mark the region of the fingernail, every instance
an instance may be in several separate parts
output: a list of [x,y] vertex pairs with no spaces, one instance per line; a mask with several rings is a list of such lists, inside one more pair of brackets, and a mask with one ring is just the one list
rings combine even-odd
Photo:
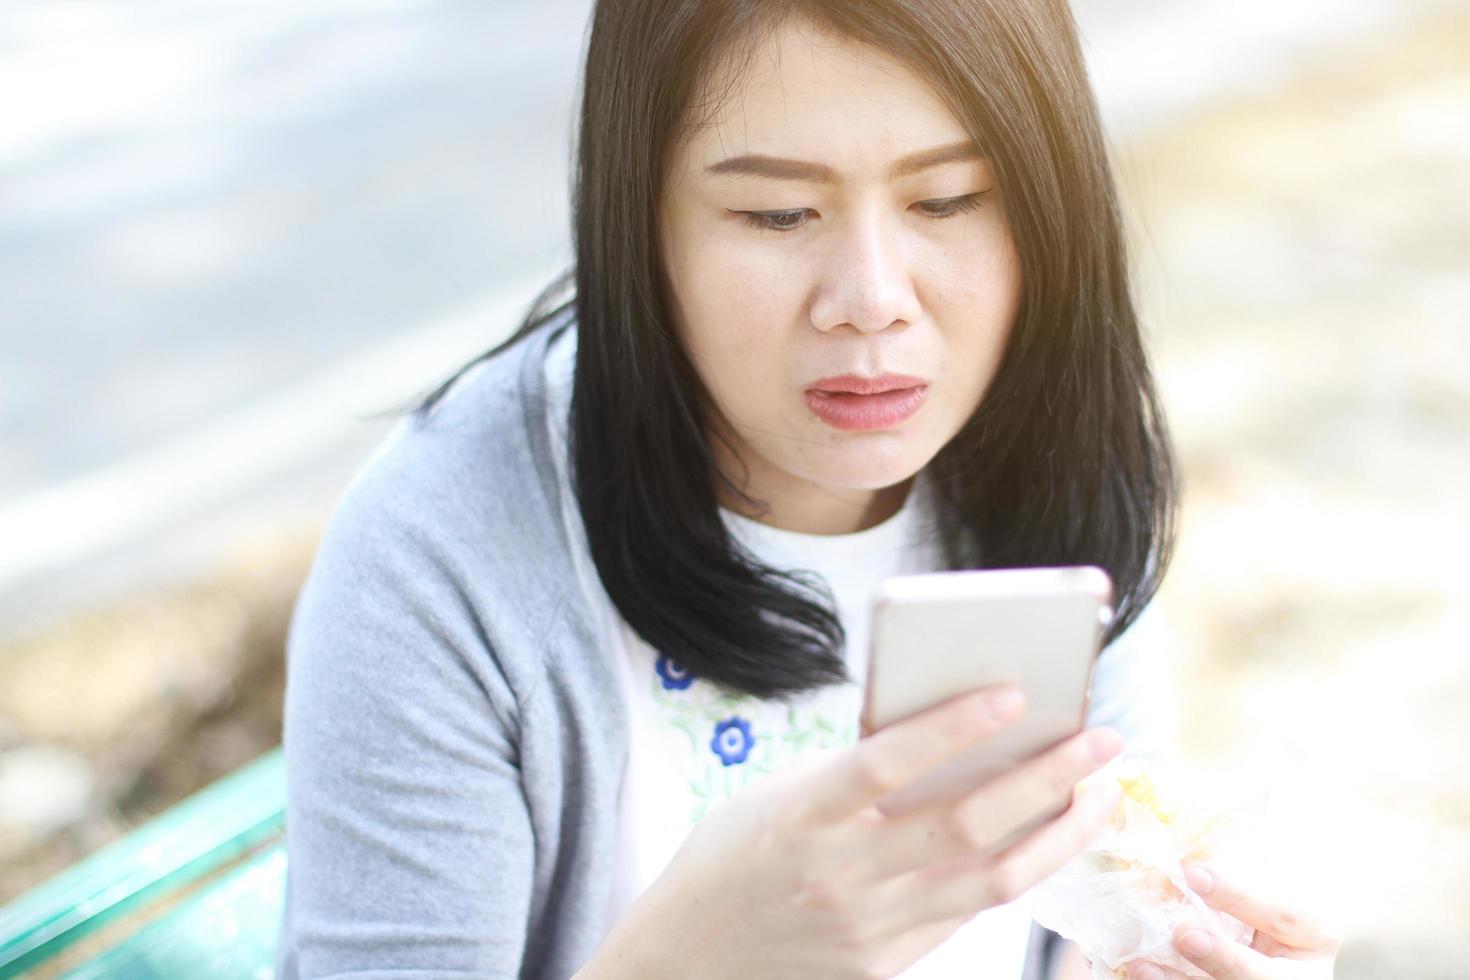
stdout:
[[1184,866],[1184,876],[1191,889],[1200,895],[1205,895],[1210,893],[1214,886],[1214,875],[1203,866],[1190,864]]
[[1165,980],[1166,976],[1161,968],[1151,964],[1145,964],[1128,974],[1135,980]]
[[1214,946],[1213,938],[1207,933],[1198,929],[1193,929],[1180,936],[1177,942],[1178,947],[1187,955],[1191,957],[1201,957],[1207,955]]

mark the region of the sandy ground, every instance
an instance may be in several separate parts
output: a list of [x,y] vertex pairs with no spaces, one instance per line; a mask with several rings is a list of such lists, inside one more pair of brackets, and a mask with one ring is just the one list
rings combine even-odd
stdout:
[[[1273,832],[1259,847],[1284,880],[1337,905],[1350,930],[1338,978],[1459,978],[1470,958],[1470,777],[1466,772],[1470,582],[1459,561],[1469,551],[1470,291],[1470,228],[1464,203],[1470,193],[1470,13],[1452,13],[1331,52],[1272,89],[1205,108],[1117,154],[1118,169],[1133,227],[1140,296],[1184,466],[1185,500],[1181,544],[1162,597],[1171,632],[1186,755],[1199,773],[1273,789]],[[309,559],[314,530],[300,530],[231,558],[216,579],[95,614],[5,654],[9,683],[0,692],[0,751],[38,739],[65,748],[90,766],[92,811],[42,842],[0,835],[0,902],[272,746],[279,735],[280,647],[291,598]]]

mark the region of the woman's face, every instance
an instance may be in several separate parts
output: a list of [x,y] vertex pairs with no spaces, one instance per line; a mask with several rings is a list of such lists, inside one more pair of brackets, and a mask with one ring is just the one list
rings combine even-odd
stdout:
[[[791,18],[768,38],[717,118],[674,149],[659,211],[659,243],[678,333],[718,412],[708,422],[725,434],[736,456],[716,437],[710,443],[723,472],[772,510],[756,517],[774,526],[812,533],[843,533],[874,525],[898,509],[916,473],[954,436],[977,408],[997,366],[1020,301],[1021,271],[991,172],[956,119],[928,87],[890,56]],[[842,374],[870,378],[887,374],[911,376],[923,386],[871,398],[808,391],[815,383]]]

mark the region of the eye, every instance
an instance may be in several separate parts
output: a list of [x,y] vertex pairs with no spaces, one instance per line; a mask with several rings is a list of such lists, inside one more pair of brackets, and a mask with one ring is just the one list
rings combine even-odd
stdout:
[[780,232],[796,230],[805,222],[798,220],[811,209],[781,212],[734,212],[743,216],[744,224],[760,229]]
[[920,202],[918,206],[928,215],[935,218],[945,218],[972,211],[980,207],[982,203],[981,198],[990,191],[984,191],[952,198]]
[[[812,209],[797,209],[792,211],[770,212],[731,212],[741,215],[744,223],[761,230],[784,232],[797,230],[805,224],[805,217]],[[975,210],[981,206],[984,195],[989,194],[988,190],[957,197],[919,202],[916,206],[927,216],[936,219],[944,219]]]

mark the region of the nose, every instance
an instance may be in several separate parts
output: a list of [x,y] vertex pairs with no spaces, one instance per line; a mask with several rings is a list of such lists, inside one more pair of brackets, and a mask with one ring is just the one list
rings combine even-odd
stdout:
[[811,311],[812,324],[824,333],[848,324],[863,333],[880,331],[898,323],[913,323],[920,314],[916,290],[899,238],[899,231],[885,215],[870,213],[853,219],[838,237],[826,259],[821,283]]

